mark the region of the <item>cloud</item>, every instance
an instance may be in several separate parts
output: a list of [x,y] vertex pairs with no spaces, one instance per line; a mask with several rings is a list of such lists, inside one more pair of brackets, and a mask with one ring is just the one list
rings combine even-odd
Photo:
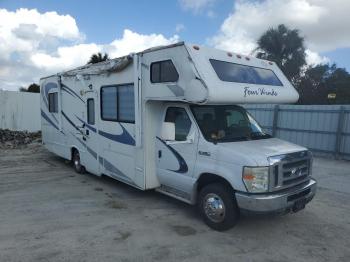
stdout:
[[306,55],[306,61],[308,65],[326,64],[330,62],[330,59],[324,56],[319,55],[317,52],[314,52],[308,49],[305,51]]
[[186,11],[191,11],[196,14],[197,14],[210,7],[217,1],[215,0],[179,0],[180,6]]
[[184,24],[177,24],[175,28],[175,32],[178,33],[184,30],[185,30],[185,28]]
[[152,47],[164,45],[168,45],[179,41],[179,36],[175,35],[169,38],[167,38],[161,34],[154,34],[146,35],[137,33],[132,31],[128,29],[125,29],[122,38],[116,39],[108,45],[104,47],[109,50],[109,54],[113,57],[123,56],[132,52],[137,52]]
[[207,16],[210,18],[215,18],[217,16],[215,12],[211,10],[210,9],[207,13]]
[[[316,58],[315,54],[319,52],[331,51],[339,48],[350,47],[350,18],[349,14],[350,6],[350,1],[346,0],[334,0],[330,1],[320,0],[271,0],[259,1],[237,0],[234,5],[234,11],[226,18],[217,34],[209,39],[209,43],[215,47],[245,54],[249,54],[256,46],[256,41],[268,28],[275,27],[279,24],[285,24],[291,28],[296,28],[300,30],[301,35],[305,37],[306,46],[309,50],[309,60]],[[312,56],[310,50],[313,50]]]
[[35,9],[30,10],[21,8],[14,12],[8,11],[5,9],[0,9],[0,58],[5,59],[9,59],[12,52],[30,52],[38,48],[39,43],[47,37],[59,38],[63,40],[78,41],[84,37],[79,31],[74,18],[68,15],[59,15],[55,12],[48,12],[41,14]]
[[98,45],[91,43],[93,44],[81,44],[70,46],[62,47],[58,47],[57,51],[53,54],[49,53],[49,54],[41,51],[32,54],[30,58],[33,63],[33,65],[39,68],[49,71],[61,71],[65,69],[72,68],[86,64],[90,57],[94,53],[101,52],[103,47]]
[[152,47],[174,43],[179,41],[179,37],[176,35],[168,39],[161,34],[142,35],[125,28],[122,38],[116,39],[110,43],[98,45],[94,43],[74,45],[71,46],[59,47],[55,53],[43,53],[41,52],[35,53],[31,56],[31,60],[36,67],[46,69],[51,71],[55,70],[57,71],[75,67],[86,64],[92,53],[105,52],[112,58],[123,56],[133,52],[138,52],[146,49]]
[[84,39],[84,35],[79,29],[74,18],[69,15],[61,15],[54,12],[39,13],[36,9],[19,9],[13,12],[4,9],[0,9],[0,89],[17,90],[20,86],[27,86],[33,82],[38,82],[39,78],[48,75],[86,64],[92,54],[98,52],[107,52],[112,58],[143,50],[155,46],[171,44],[180,41],[177,35],[167,38],[161,34],[153,34],[145,35],[125,29],[121,38],[115,39],[109,43],[102,44],[90,43],[85,43]]

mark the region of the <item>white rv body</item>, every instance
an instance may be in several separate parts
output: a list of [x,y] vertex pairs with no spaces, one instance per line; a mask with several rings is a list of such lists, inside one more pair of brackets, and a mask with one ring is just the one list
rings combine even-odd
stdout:
[[[252,57],[246,57],[206,47],[189,45],[179,43],[170,46],[154,48],[138,53],[96,64],[88,65],[41,79],[41,106],[43,142],[48,150],[70,161],[75,150],[79,151],[81,164],[89,172],[98,176],[106,175],[143,190],[154,189],[194,205],[197,201],[198,189],[203,187],[202,183],[206,183],[219,178],[231,185],[239,208],[250,211],[267,212],[291,208],[295,201],[287,201],[287,195],[305,190],[309,190],[305,197],[307,202],[311,200],[315,192],[316,184],[311,178],[310,156],[305,148],[274,138],[260,140],[238,141],[226,143],[216,143],[205,138],[192,109],[192,105],[230,105],[246,103],[292,103],[298,101],[298,94],[276,64]],[[304,179],[286,186],[281,184],[271,185],[273,179],[269,179],[269,189],[263,194],[250,194],[242,178],[242,168],[247,167],[276,165],[277,161],[271,162],[272,158],[279,156],[280,164],[290,158],[288,154],[294,154],[295,160],[306,159],[308,172]],[[221,80],[212,63],[217,63],[219,68],[226,68],[245,66],[262,82],[269,81],[268,76],[274,79],[273,85],[248,83],[241,83]],[[171,117],[178,117],[179,113],[187,118],[179,120],[189,123],[184,137],[180,139],[165,140],[162,131]],[[227,69],[222,77],[236,77],[237,73],[231,74]],[[265,199],[273,199],[272,192],[276,197],[273,202],[266,203]],[[276,195],[275,191],[285,193]],[[175,81],[165,81],[171,78]],[[170,131],[172,125],[167,125]]]

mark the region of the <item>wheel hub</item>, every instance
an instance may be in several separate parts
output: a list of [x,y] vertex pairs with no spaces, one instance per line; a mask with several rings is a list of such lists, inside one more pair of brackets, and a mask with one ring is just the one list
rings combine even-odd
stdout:
[[217,195],[213,193],[210,193],[205,197],[203,205],[204,205],[204,210],[207,217],[211,220],[216,223],[219,223],[223,221],[225,217],[225,207],[224,203],[221,198]]

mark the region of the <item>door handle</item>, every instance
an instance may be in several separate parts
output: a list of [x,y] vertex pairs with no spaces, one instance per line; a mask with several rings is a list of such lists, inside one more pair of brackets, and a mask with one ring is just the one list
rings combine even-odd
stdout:
[[85,130],[85,133],[88,137],[89,133],[89,130]]
[[158,158],[161,158],[162,156],[162,151],[160,150],[158,150]]

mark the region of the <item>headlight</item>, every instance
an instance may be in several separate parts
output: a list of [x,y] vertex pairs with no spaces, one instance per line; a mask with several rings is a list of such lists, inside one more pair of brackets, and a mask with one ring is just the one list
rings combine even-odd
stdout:
[[242,174],[243,181],[248,191],[254,193],[267,192],[268,190],[269,171],[269,167],[244,167],[243,172],[243,176]]

